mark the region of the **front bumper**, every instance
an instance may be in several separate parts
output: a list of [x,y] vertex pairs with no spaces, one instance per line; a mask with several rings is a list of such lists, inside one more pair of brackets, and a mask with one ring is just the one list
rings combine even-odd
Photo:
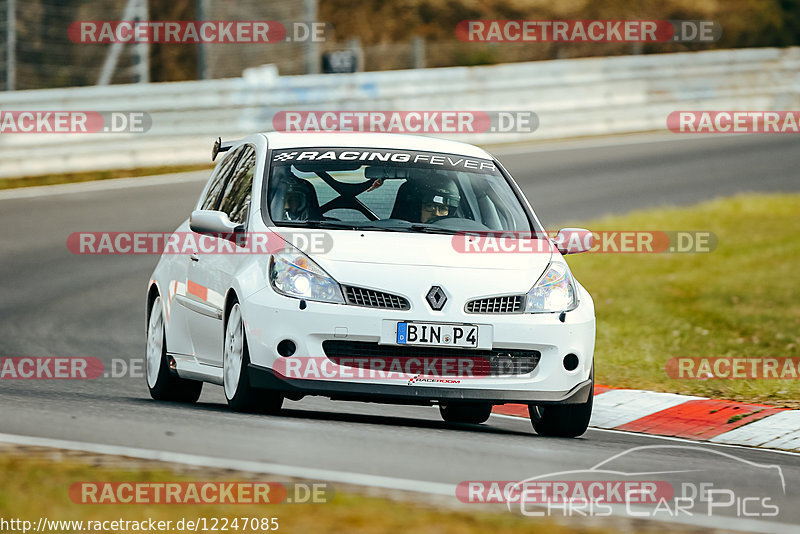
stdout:
[[317,380],[295,380],[277,376],[272,369],[250,364],[248,368],[250,384],[255,387],[297,396],[314,395],[329,397],[334,400],[344,400],[389,403],[429,405],[438,402],[456,401],[471,402],[487,402],[493,404],[515,403],[524,404],[579,404],[587,401],[593,390],[592,379],[584,380],[568,391],[516,391],[512,390],[439,387],[386,384],[374,384]]
[[[410,310],[381,310],[354,306],[311,302],[301,309],[298,300],[277,294],[268,287],[242,300],[250,357],[253,384],[299,396],[317,394],[337,398],[425,403],[442,400],[487,401],[495,403],[555,403],[584,402],[583,389],[590,383],[595,339],[594,307],[590,296],[581,287],[579,307],[567,313],[562,323],[558,314],[467,314],[461,304],[436,312],[423,305],[416,305]],[[280,364],[292,359],[327,359],[322,342],[334,340],[380,344],[390,339],[398,321],[479,324],[479,349],[538,351],[541,355],[535,369],[527,374],[483,377],[479,380],[462,380],[415,383],[411,374],[392,378],[361,377],[353,379],[326,380],[324,375],[299,377],[280,372]],[[281,356],[277,348],[284,339],[296,345],[296,352],[288,358]],[[570,371],[564,367],[564,357],[569,354],[577,355],[579,365]]]

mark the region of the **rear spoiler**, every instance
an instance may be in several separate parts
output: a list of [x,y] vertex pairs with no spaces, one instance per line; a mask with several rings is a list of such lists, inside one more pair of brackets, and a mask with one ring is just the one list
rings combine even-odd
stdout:
[[221,137],[218,137],[213,146],[212,151],[212,161],[215,160],[218,153],[228,151],[238,141],[222,142]]

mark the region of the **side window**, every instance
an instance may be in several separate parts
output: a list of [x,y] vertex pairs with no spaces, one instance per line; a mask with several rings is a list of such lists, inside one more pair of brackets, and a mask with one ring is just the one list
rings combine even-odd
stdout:
[[216,210],[220,195],[228,177],[241,152],[241,147],[232,152],[219,164],[214,175],[212,183],[201,204],[200,209],[207,210]]
[[236,168],[227,183],[220,204],[219,210],[225,212],[233,223],[246,223],[252,190],[252,184],[256,161],[256,153],[254,148],[248,145],[245,146]]

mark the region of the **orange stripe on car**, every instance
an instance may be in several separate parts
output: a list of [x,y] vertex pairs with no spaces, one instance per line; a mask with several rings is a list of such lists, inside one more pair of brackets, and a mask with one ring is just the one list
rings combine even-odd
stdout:
[[187,280],[187,293],[195,296],[204,301],[207,301],[207,296],[208,290],[206,287],[196,283],[190,280]]

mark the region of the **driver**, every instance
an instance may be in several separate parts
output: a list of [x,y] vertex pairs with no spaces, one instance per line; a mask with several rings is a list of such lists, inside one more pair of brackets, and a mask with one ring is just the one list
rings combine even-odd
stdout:
[[454,215],[460,203],[460,194],[457,186],[450,178],[436,178],[432,180],[430,178],[421,186],[419,196],[420,222],[425,223],[437,218],[445,217]]
[[270,210],[277,221],[305,221],[315,218],[318,211],[314,186],[307,181],[299,178],[287,166],[279,166],[274,169],[271,177],[269,194]]
[[294,182],[290,182],[285,192],[284,199],[283,216],[283,220],[288,221],[304,221],[309,219],[309,211],[308,191],[302,187],[301,183]]

